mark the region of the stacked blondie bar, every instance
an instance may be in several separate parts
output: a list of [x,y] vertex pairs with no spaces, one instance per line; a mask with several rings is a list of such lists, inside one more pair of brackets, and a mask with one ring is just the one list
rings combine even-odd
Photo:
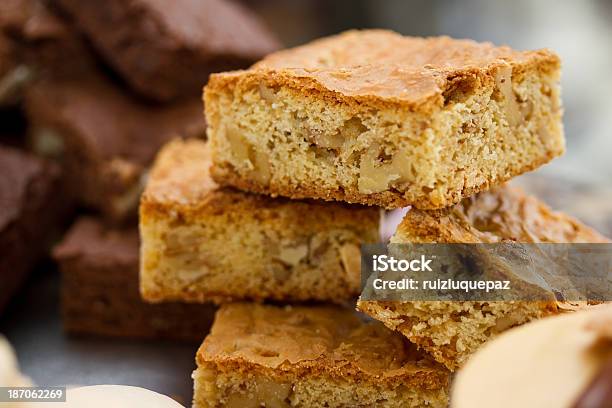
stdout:
[[140,291],[147,301],[213,302],[221,305],[211,332],[196,355],[194,407],[249,406],[347,407],[352,406],[447,406],[450,375],[487,339],[508,328],[561,310],[558,303],[490,302],[405,302],[357,301],[358,312],[352,310],[360,291],[360,245],[378,241],[380,210],[411,206],[391,242],[604,242],[608,239],[568,216],[555,213],[538,200],[503,184],[510,179],[535,168],[564,153],[558,57],[548,50],[524,51],[444,37],[412,38],[381,30],[352,31],[268,55],[249,69],[211,75],[204,94],[208,141],[174,141],[164,147],[156,160],[140,204],[141,258]]

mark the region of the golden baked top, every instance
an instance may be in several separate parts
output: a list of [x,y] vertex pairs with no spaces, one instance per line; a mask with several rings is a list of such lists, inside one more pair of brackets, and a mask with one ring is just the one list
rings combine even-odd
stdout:
[[534,64],[547,71],[558,70],[560,63],[558,56],[549,50],[517,51],[505,46],[497,47],[490,43],[479,43],[469,40],[459,40],[446,37],[419,38],[403,36],[392,31],[380,30],[354,30],[318,40],[302,46],[272,53],[246,71],[238,71],[211,75],[208,88],[217,88],[233,82],[266,79],[268,86],[282,85],[307,90],[311,89],[360,100],[396,102],[417,106],[429,103],[443,104],[444,93],[458,77],[471,77],[494,81],[492,72],[500,67],[509,65],[521,69]]
[[321,372],[333,375],[356,375],[383,378],[391,381],[402,378],[406,381],[419,381],[430,385],[445,378],[449,374],[428,356],[419,352],[399,334],[386,328],[379,322],[363,320],[358,314],[349,309],[327,306],[306,306],[280,307],[257,304],[236,303],[223,306],[217,313],[211,332],[198,351],[197,358],[199,362],[212,361],[221,364],[230,361],[285,371],[291,366],[293,371]]
[[528,195],[518,188],[504,186],[466,198],[461,203],[449,208],[433,211],[424,211],[413,209],[408,212],[395,233],[392,242],[400,242],[487,243],[505,241],[512,241],[528,243],[584,243],[611,242],[607,238],[572,217],[559,212],[555,212],[536,198]]
[[204,199],[211,192],[219,188],[210,175],[211,154],[206,142],[197,139],[185,140],[176,139],[165,145],[158,154],[154,165],[149,175],[146,188],[143,197],[144,201],[154,200],[161,203],[182,203],[186,205],[192,205]]
[[145,215],[156,211],[164,213],[171,213],[186,216],[221,211],[236,203],[247,209],[254,209],[258,206],[272,206],[274,202],[261,196],[245,193],[229,188],[222,188],[215,183],[210,174],[210,168],[212,161],[210,149],[205,141],[197,139],[176,139],[166,144],[159,152],[149,175],[145,189],[141,199],[140,207],[141,215]]

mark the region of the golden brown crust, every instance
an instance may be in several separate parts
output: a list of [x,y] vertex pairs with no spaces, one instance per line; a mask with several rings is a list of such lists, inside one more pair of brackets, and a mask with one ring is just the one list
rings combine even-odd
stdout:
[[213,362],[219,367],[230,365],[240,371],[264,370],[282,376],[289,372],[293,375],[327,375],[338,378],[351,378],[357,381],[382,381],[389,384],[402,384],[429,389],[446,387],[448,380],[448,372],[426,355],[418,352],[399,335],[390,331],[377,322],[366,322],[350,309],[323,306],[303,307],[280,307],[237,303],[223,306],[217,313],[213,328],[197,353],[198,366]]
[[408,212],[392,239],[392,242],[415,242],[469,243],[511,241],[530,243],[550,242],[555,243],[575,243],[586,242],[591,243],[610,242],[610,240],[577,220],[565,214],[553,211],[546,205],[534,197],[528,195],[518,188],[508,186],[504,186],[464,199],[461,203],[449,208],[433,211],[422,211],[414,209]]
[[548,50],[526,51],[515,51],[508,47],[497,47],[489,43],[479,43],[469,40],[457,40],[446,37],[419,38],[402,36],[394,32],[382,30],[354,30],[313,42],[303,46],[271,54],[248,70],[216,74],[211,75],[207,88],[207,92],[263,80],[270,86],[283,86],[350,104],[367,104],[378,107],[396,105],[416,111],[429,111],[434,106],[443,106],[444,95],[456,82],[457,78],[480,78],[486,83],[494,80],[492,72],[500,67],[511,65],[514,70],[537,66],[544,70],[557,70],[561,62],[557,55]]

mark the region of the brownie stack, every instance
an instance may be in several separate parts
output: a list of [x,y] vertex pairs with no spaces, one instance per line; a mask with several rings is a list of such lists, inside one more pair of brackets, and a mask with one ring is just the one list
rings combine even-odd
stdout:
[[559,58],[549,50],[523,51],[451,38],[412,38],[381,30],[353,31],[269,55],[249,69],[212,75],[204,91],[208,141],[175,141],[163,148],[154,165],[140,204],[141,252],[140,287],[143,298],[152,302],[176,301],[223,304],[196,358],[194,407],[241,406],[447,406],[449,377],[485,341],[506,329],[565,309],[563,303],[411,302],[355,301],[360,289],[360,244],[376,241],[379,210],[411,206],[390,242],[490,243],[495,242],[609,242],[606,238],[571,217],[551,211],[545,204],[503,183],[558,156],[565,151],[559,90]]
[[[137,207],[149,166],[157,151],[166,142],[176,137],[203,139],[205,124],[202,120],[201,90],[211,72],[245,67],[278,47],[278,42],[251,12],[232,2],[217,0],[172,2],[172,8],[160,1],[143,0],[104,2],[21,0],[3,0],[0,5],[0,105],[15,111],[23,111],[27,125],[14,140],[37,157],[28,163],[15,152],[2,148],[2,169],[8,176],[1,185],[3,194],[2,251],[12,255],[3,258],[0,273],[9,277],[10,287],[16,287],[39,254],[44,255],[55,225],[65,225],[66,217],[58,217],[56,207],[75,209],[78,217],[53,254],[62,272],[62,302],[65,328],[68,332],[144,338],[162,337],[199,340],[209,327],[213,310],[210,306],[190,305],[148,305],[141,301],[138,289],[139,242],[137,226]],[[28,244],[37,233],[40,237],[33,250]]]

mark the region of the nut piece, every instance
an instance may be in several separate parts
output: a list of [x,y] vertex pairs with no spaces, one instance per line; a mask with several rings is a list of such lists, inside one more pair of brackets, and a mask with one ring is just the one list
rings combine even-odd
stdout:
[[521,121],[521,115],[512,86],[512,67],[508,65],[500,68],[495,75],[496,86],[499,89],[505,100],[505,111],[508,124],[513,127],[517,126]]
[[338,150],[343,147],[345,141],[358,138],[357,137],[368,129],[364,126],[359,118],[351,118],[342,125],[335,134],[327,134],[322,131],[317,129],[307,128],[305,129],[305,133],[308,140],[320,147],[332,150]]
[[258,375],[255,379],[255,390],[248,389],[244,392],[232,392],[225,402],[225,406],[229,408],[257,408],[263,406],[275,408],[281,408],[290,406],[286,401],[290,394],[291,390],[291,384],[283,383],[279,383]]
[[235,157],[237,161],[244,165],[245,163],[248,167],[250,162],[249,155],[249,145],[247,140],[246,140],[235,126],[227,125],[225,127],[225,134],[231,148],[233,156]]
[[358,182],[359,193],[370,194],[385,191],[391,183],[395,184],[409,182],[415,177],[410,173],[411,167],[407,160],[407,155],[400,151],[395,153],[388,162],[382,163],[379,158],[381,149],[379,145],[372,145],[362,156],[361,160],[360,175]]
[[325,254],[329,251],[330,243],[327,234],[318,233],[310,237],[309,246],[309,252],[308,256],[311,262],[319,263]]
[[267,102],[272,103],[276,100],[276,95],[273,89],[268,87],[265,83],[261,82],[260,82],[258,87],[259,89],[259,94],[261,98]]
[[268,184],[271,176],[269,160],[268,155],[249,142],[235,126],[227,125],[225,129],[226,136],[231,148],[233,154],[238,162],[251,172],[254,179],[263,184]]
[[360,248],[356,244],[350,243],[346,243],[339,249],[342,264],[347,276],[349,282],[353,283],[358,286],[360,284],[361,276],[361,255]]
[[339,130],[339,134],[345,139],[356,139],[360,135],[368,130],[368,129],[362,122],[359,118],[354,117],[346,121],[343,125]]
[[250,145],[249,154],[249,159],[253,166],[253,178],[262,184],[266,185],[270,182],[271,173],[269,159],[267,153],[263,152],[255,147]]
[[306,128],[305,132],[307,140],[312,143],[320,147],[333,150],[336,150],[342,147],[343,143],[343,137],[338,133],[332,135],[330,134],[326,134],[322,131],[317,129]]
[[305,244],[300,244],[300,245],[292,247],[291,246],[281,247],[278,255],[279,256],[275,257],[285,264],[292,266],[296,266],[298,264],[307,256],[308,252],[308,246]]

